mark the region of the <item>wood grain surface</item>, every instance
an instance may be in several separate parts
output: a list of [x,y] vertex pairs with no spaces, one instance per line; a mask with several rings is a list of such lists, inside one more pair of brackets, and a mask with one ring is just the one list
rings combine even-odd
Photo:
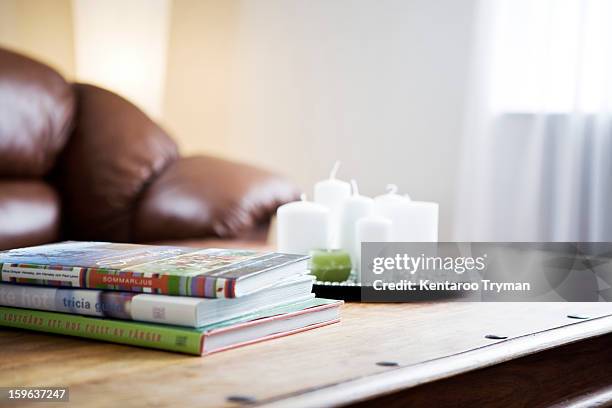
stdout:
[[[180,405],[186,407],[263,405],[276,406],[331,406],[378,397],[521,357],[612,332],[612,305],[605,303],[433,303],[429,304],[348,304],[342,307],[342,323],[311,331],[201,358],[86,340],[4,328],[0,328],[0,386],[66,386],[70,388],[70,402],[79,407],[138,406],[156,407]],[[582,321],[568,315],[588,317]],[[487,334],[508,339],[490,339]],[[40,403],[31,403],[37,408],[45,405]]]

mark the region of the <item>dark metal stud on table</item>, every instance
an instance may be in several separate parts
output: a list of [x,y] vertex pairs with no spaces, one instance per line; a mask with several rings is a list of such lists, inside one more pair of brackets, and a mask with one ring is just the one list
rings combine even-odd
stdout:
[[253,397],[242,395],[232,395],[227,397],[227,401],[229,402],[233,402],[247,405],[250,404],[254,404],[257,400]]
[[485,338],[493,340],[503,340],[509,338],[506,336],[502,336],[491,334],[487,335],[486,334]]
[[589,319],[589,318],[590,317],[581,315],[577,315],[571,314],[573,315],[567,315],[567,318],[580,320],[584,320]]
[[379,361],[381,362],[376,362],[376,365],[386,367],[394,367],[399,366],[399,363],[391,361]]

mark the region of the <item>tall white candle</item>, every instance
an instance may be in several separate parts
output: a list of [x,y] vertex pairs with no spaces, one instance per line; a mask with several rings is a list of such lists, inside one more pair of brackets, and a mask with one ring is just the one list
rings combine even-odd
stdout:
[[373,210],[374,203],[373,199],[359,194],[357,184],[355,180],[351,180],[353,191],[353,195],[346,199],[342,207],[340,234],[340,246],[350,254],[353,267],[354,268],[358,261],[358,255],[356,249],[356,224],[359,219],[369,216]]
[[[357,255],[354,269],[358,272],[361,270],[361,244],[364,242],[387,242],[391,241],[392,222],[388,219],[378,215],[371,215],[360,219],[356,223],[356,246],[355,251]],[[356,276],[359,277],[357,272]]]
[[293,202],[280,206],[277,211],[277,231],[278,251],[284,253],[301,254],[306,255],[313,249],[324,249],[328,247],[329,235],[329,211],[325,206],[315,203],[306,201],[304,194],[301,201]]
[[391,241],[404,242],[438,242],[438,215],[439,211],[438,204],[433,202],[413,201],[407,196],[402,196],[397,193],[397,186],[390,185],[388,193],[375,198],[375,212],[380,215],[387,218],[392,222],[391,237]]
[[340,165],[340,161],[337,161],[331,171],[329,179],[317,182],[314,187],[314,202],[322,205],[328,208],[330,212],[330,247],[337,248],[339,244],[339,233],[341,212],[343,203],[351,195],[351,187],[349,183],[336,179],[336,175]]

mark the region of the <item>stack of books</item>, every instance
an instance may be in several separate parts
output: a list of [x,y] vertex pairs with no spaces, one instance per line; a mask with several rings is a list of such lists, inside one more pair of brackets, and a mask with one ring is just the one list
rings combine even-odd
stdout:
[[65,242],[0,252],[0,325],[200,355],[207,354],[328,325],[339,321],[339,301],[315,298],[312,293],[313,277],[307,274],[307,258],[299,255],[260,252],[245,250],[208,249],[95,242]]

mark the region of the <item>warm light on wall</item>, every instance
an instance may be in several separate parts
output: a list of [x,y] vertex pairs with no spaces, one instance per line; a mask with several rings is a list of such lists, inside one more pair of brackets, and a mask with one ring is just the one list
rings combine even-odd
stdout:
[[73,0],[76,78],[79,82],[86,82],[101,86],[116,92],[133,102],[150,115],[159,120],[162,114],[170,8],[170,0],[132,0],[128,1],[116,0]]

